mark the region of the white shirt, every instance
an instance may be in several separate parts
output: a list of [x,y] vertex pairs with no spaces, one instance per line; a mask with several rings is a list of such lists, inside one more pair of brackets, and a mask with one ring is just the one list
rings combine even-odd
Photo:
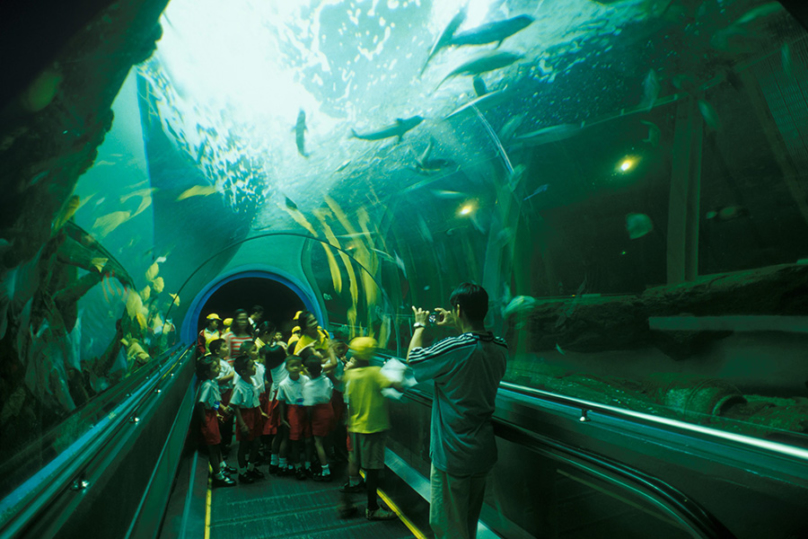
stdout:
[[202,382],[199,391],[197,402],[202,404],[206,410],[211,409],[215,410],[219,408],[221,400],[221,396],[218,383],[216,380],[209,379]]
[[333,390],[333,385],[330,379],[326,376],[322,374],[316,378],[310,378],[303,388],[303,398],[305,406],[311,406],[319,404],[324,404],[330,402]]
[[285,361],[278,366],[270,370],[273,382],[272,383],[271,391],[274,395],[274,393],[278,392],[279,386],[281,382],[288,378],[288,371],[286,370],[286,366]]
[[235,385],[232,397],[230,402],[231,406],[237,406],[241,408],[254,408],[260,405],[258,389],[252,382],[246,382],[243,378],[239,378]]
[[304,405],[304,400],[303,389],[305,385],[309,380],[307,376],[303,375],[300,375],[299,379],[295,381],[288,377],[281,383],[280,382],[277,400],[291,405]]
[[264,365],[259,363],[255,363],[256,370],[256,374],[252,377],[253,383],[256,387],[259,395],[260,395],[266,392],[265,381],[265,375],[266,369]]
[[[223,359],[219,359],[220,365],[220,372],[216,380],[221,380],[229,375],[234,373],[234,369],[227,361]],[[231,378],[224,383],[220,384],[221,389],[225,390],[225,391],[234,387],[234,379]]]

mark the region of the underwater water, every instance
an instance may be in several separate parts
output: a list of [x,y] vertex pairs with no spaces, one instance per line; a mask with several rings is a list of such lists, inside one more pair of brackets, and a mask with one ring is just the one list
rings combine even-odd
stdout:
[[[806,445],[808,308],[808,34],[779,3],[744,0],[449,0],[281,1],[142,0],[143,7],[103,11],[76,36],[0,114],[0,172],[5,192],[0,239],[1,461],[35,452],[42,466],[90,427],[81,412],[143,366],[195,338],[200,319],[211,310],[236,310],[210,287],[226,278],[272,276],[302,295],[298,303],[261,291],[252,302],[289,312],[306,305],[340,339],[371,333],[389,354],[404,357],[411,334],[412,307],[446,307],[451,290],[462,281],[480,282],[491,296],[487,326],[507,339],[512,352],[506,382],[797,445]],[[3,474],[3,494],[25,478]],[[429,339],[445,336],[431,327]]]

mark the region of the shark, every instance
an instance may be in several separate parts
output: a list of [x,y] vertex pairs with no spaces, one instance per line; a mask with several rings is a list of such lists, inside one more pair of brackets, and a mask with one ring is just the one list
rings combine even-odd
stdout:
[[534,18],[528,15],[520,15],[520,16],[498,21],[491,22],[457,34],[451,38],[451,45],[457,46],[472,45],[479,45],[491,43],[497,43],[498,48],[504,40],[524,29],[534,22]]
[[398,142],[400,142],[405,134],[412,129],[418,126],[425,118],[417,115],[404,119],[397,119],[393,125],[385,127],[377,131],[372,131],[367,133],[361,134],[352,129],[352,133],[353,137],[363,140],[380,140],[392,137],[398,137]]
[[461,75],[469,75],[473,76],[509,66],[523,58],[521,54],[505,51],[497,51],[482,54],[462,64],[453,70],[442,79],[435,89],[436,90],[447,80],[453,77]]

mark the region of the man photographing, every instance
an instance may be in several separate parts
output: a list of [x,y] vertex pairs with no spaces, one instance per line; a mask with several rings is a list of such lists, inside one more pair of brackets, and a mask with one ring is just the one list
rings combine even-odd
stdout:
[[426,348],[422,347],[423,335],[430,313],[413,306],[415,318],[413,336],[409,346],[407,359],[417,381],[434,380],[434,395],[432,408],[430,457],[432,461],[430,481],[431,487],[430,524],[437,538],[476,538],[477,523],[483,503],[486,477],[498,458],[491,419],[495,406],[495,399],[499,383],[505,373],[508,353],[506,341],[486,331],[483,321],[488,311],[488,294],[481,286],[471,283],[463,283],[456,288],[450,297],[451,310],[436,308],[438,326],[456,326],[463,334],[442,340]]

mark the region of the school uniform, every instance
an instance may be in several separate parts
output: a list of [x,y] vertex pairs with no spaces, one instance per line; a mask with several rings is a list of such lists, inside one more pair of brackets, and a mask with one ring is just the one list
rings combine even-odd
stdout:
[[333,390],[333,385],[330,379],[321,374],[319,377],[310,379],[303,388],[304,405],[309,408],[309,420],[313,436],[324,437],[328,435],[333,428],[334,420],[334,414],[331,402]]
[[263,434],[268,435],[272,435],[277,434],[281,423],[278,394],[280,383],[288,377],[285,361],[278,366],[270,370],[270,374],[272,379],[272,384],[268,392],[268,401],[266,407],[266,413],[269,419],[264,423]]
[[247,440],[251,441],[261,435],[261,418],[258,388],[252,381],[247,381],[240,377],[235,385],[231,399],[231,406],[238,407],[240,410],[242,418],[249,428],[249,433],[245,435],[242,432],[239,424],[236,429],[236,436],[237,440],[242,440],[245,436]]
[[221,401],[224,406],[229,406],[235,379],[231,378],[225,381],[223,380],[235,372],[232,366],[224,359],[219,359],[220,367],[220,371],[217,377],[217,381],[221,395]]
[[259,417],[261,424],[261,434],[263,434],[263,430],[265,419],[263,415],[260,411],[266,410],[268,401],[266,383],[266,369],[264,365],[259,363],[255,363],[256,373],[252,378],[253,382],[257,389],[259,396]]
[[286,419],[290,426],[289,440],[295,441],[305,438],[311,438],[311,428],[307,420],[306,408],[304,404],[303,388],[310,379],[304,375],[300,375],[297,381],[289,377],[279,384],[278,401],[286,403],[287,413]]
[[218,384],[215,380],[206,380],[200,385],[197,401],[204,407],[205,413],[205,418],[201,425],[201,431],[205,445],[217,445],[221,443],[221,438],[217,413],[221,402],[221,397]]

